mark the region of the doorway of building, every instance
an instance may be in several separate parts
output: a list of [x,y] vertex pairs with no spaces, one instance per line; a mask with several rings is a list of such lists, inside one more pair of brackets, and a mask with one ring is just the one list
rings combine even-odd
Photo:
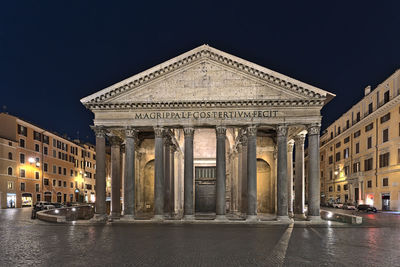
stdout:
[[62,202],[62,194],[63,193],[59,192],[57,194],[57,202],[60,203]]
[[48,202],[52,202],[52,193],[50,192],[45,192],[44,195],[44,201]]
[[7,193],[7,208],[15,208],[16,206],[16,194],[14,193]]
[[216,213],[216,166],[208,166],[206,167],[195,167],[195,212],[202,213]]
[[355,192],[354,194],[355,198],[355,203],[358,204],[359,204],[359,188],[355,188],[354,191],[355,189],[354,193]]
[[390,210],[390,193],[383,193],[382,196],[382,210],[385,211]]

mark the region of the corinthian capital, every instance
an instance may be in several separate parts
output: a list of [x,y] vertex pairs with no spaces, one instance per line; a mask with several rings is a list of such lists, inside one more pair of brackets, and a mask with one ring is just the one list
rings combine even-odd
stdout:
[[125,136],[129,138],[132,138],[137,139],[137,134],[138,134],[137,130],[132,128],[133,127],[127,127],[125,130]]
[[226,127],[224,126],[217,126],[216,129],[216,133],[217,137],[220,136],[225,136],[226,134]]
[[157,138],[162,138],[164,135],[164,128],[162,127],[154,127],[154,131],[156,139]]
[[120,137],[115,135],[111,135],[109,138],[109,139],[111,146],[120,146],[122,143],[122,141]]
[[252,136],[256,136],[257,132],[257,127],[255,126],[250,126],[248,127],[247,128],[247,134],[249,137]]
[[192,127],[186,127],[182,130],[184,130],[184,135],[189,137],[193,137],[195,129]]
[[297,135],[294,138],[295,144],[298,145],[304,146],[305,140],[305,133],[301,133]]
[[276,128],[277,136],[280,137],[286,137],[288,133],[288,129],[287,125],[278,125]]
[[107,132],[105,127],[101,126],[91,126],[91,128],[95,133],[96,137],[105,137],[105,136]]
[[321,124],[319,123],[314,123],[309,125],[307,130],[309,135],[318,135],[320,134],[320,130]]
[[288,141],[288,145],[287,147],[288,149],[287,148],[288,153],[292,153],[293,152],[294,144],[294,140],[292,139]]

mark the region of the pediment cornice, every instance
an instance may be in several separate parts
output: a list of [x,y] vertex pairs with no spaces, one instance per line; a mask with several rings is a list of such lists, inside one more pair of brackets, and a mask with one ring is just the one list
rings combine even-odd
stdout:
[[[105,101],[120,95],[127,91],[144,85],[163,76],[167,75],[187,65],[206,59],[217,62],[222,65],[226,65],[238,71],[252,76],[284,89],[317,101],[325,102],[330,100],[334,95],[326,91],[304,83],[245,60],[221,51],[207,45],[203,45],[192,50],[143,72],[133,76],[98,92],[82,99],[81,102],[89,108],[93,108],[97,106]],[[117,105],[126,105],[127,103],[121,103]],[[129,103],[134,106],[139,103]],[[276,103],[280,101],[270,101]]]
[[166,102],[137,102],[115,103],[101,103],[91,102],[86,104],[87,107],[93,110],[121,110],[128,109],[132,110],[137,109],[143,110],[148,109],[179,109],[210,108],[247,108],[270,107],[316,107],[314,106],[322,107],[324,104],[324,99],[312,99],[310,100],[253,100],[245,101],[241,100],[235,101],[188,101]]

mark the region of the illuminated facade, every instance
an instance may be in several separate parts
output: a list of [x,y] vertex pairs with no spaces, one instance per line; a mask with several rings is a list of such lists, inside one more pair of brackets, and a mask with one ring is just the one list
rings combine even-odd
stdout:
[[71,141],[12,115],[0,113],[0,137],[1,142],[0,153],[0,174],[1,208],[31,206],[38,201],[58,202],[62,203],[71,202],[95,202],[95,180],[96,154],[93,146]]
[[325,130],[321,137],[320,154],[321,202],[347,202],[372,204],[381,210],[400,210],[400,85],[400,70],[398,70],[389,77],[372,91],[370,85],[365,89],[365,97],[355,105]]
[[[203,45],[80,100],[95,116],[93,129],[96,134],[97,169],[96,218],[102,219],[106,218],[106,188],[110,183],[105,174],[105,140],[111,143],[111,214],[113,218],[133,219],[139,214],[144,214],[157,220],[177,216],[186,220],[194,219],[196,214],[213,213],[218,221],[226,218],[226,213],[235,213],[249,220],[257,220],[257,215],[264,215],[281,220],[288,220],[292,214],[304,217],[304,142],[307,137],[312,150],[310,154],[316,163],[309,168],[311,176],[310,197],[308,212],[309,219],[320,219],[319,200],[319,135],[321,117],[320,110],[335,95],[211,47]],[[292,172],[292,157],[296,156],[296,176],[295,201],[293,201]],[[123,188],[123,208],[120,207],[121,196],[120,192],[121,184]],[[292,155],[294,146],[297,154]],[[123,145],[126,151],[121,154]]]

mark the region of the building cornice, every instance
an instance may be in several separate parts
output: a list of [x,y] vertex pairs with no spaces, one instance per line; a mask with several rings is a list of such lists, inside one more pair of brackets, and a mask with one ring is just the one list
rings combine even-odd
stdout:
[[194,101],[158,102],[140,102],[118,103],[101,103],[91,102],[86,104],[86,107],[92,110],[121,110],[130,109],[128,110],[137,109],[170,109],[205,108],[240,108],[263,107],[321,107],[325,104],[323,99],[313,99],[311,100],[257,100],[217,101]]

